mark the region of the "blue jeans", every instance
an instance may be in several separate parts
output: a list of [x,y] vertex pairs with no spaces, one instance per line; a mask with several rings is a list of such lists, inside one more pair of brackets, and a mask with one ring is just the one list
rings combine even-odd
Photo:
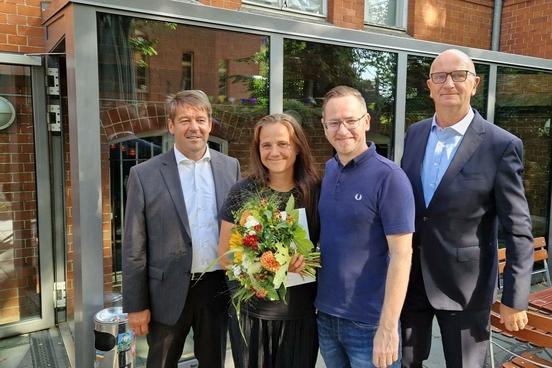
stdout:
[[[377,325],[354,321],[337,317],[318,311],[318,315],[317,319],[320,350],[325,363],[328,368],[370,368],[374,367],[372,360],[373,339],[377,329]],[[396,368],[400,368],[400,353],[401,349],[399,346],[399,359],[389,367]]]

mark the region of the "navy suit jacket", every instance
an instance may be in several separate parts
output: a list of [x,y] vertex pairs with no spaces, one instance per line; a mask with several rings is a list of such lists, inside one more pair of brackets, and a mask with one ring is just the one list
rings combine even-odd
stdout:
[[[173,148],[167,152],[131,168],[128,181],[123,248],[123,312],[137,312],[150,308],[152,320],[168,325],[175,325],[185,305],[191,277],[192,245],[188,218],[177,165]],[[220,210],[230,189],[240,178],[239,161],[210,149],[211,162],[216,194],[217,209]]]
[[416,205],[416,229],[413,240],[414,251],[411,282],[416,282],[421,274],[428,298],[434,309],[451,311],[488,308],[493,301],[496,289],[497,271],[497,220],[501,223],[507,253],[502,302],[510,307],[526,309],[533,261],[533,249],[530,216],[522,182],[523,166],[523,145],[519,138],[483,119],[476,110],[475,116],[465,134],[455,155],[437,188],[429,205],[425,206],[421,177],[421,170],[432,119],[423,120],[411,126],[406,133],[404,154],[401,163],[412,184]]

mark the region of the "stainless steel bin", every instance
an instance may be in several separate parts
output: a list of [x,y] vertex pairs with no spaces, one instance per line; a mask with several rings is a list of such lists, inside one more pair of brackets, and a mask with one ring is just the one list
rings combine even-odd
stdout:
[[121,307],[105,308],[96,314],[94,320],[95,347],[96,351],[94,368],[135,368],[136,348],[136,342],[135,337],[128,324],[128,319],[127,314],[123,312]]

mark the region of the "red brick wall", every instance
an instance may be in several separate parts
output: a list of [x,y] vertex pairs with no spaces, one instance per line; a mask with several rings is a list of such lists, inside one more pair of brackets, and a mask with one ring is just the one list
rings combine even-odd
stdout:
[[474,0],[470,1],[450,0],[409,0],[408,33],[416,39],[447,43],[462,46],[489,49],[491,44],[493,9],[493,0]]
[[328,0],[327,6],[328,12],[327,17],[328,21],[339,27],[354,29],[363,29],[364,25],[364,0]]
[[552,1],[548,0],[506,0],[503,7],[500,43],[500,51],[544,58],[552,58]]
[[[158,55],[150,58],[148,70],[149,78],[147,100],[152,101],[164,101],[167,95],[181,89],[182,65],[182,59],[183,53],[193,52],[193,72],[194,88],[203,90],[207,95],[215,97],[219,96],[219,86],[218,64],[220,60],[228,61],[227,72],[228,76],[237,75],[259,75],[259,68],[257,64],[244,62],[239,60],[253,55],[261,49],[261,36],[236,32],[220,31],[201,27],[183,26],[178,26],[175,31],[169,31],[160,23],[153,23],[143,28],[149,39],[155,39],[159,40],[157,45]],[[247,86],[240,83],[232,83],[228,80],[228,97],[233,97],[237,100],[250,97]]]
[[44,52],[45,40],[45,35],[43,27],[41,25],[41,15],[40,0],[3,0],[0,4],[0,52],[14,52],[23,53]]
[[200,0],[201,3],[205,5],[222,8],[234,10],[238,10],[240,8],[241,4],[241,0]]

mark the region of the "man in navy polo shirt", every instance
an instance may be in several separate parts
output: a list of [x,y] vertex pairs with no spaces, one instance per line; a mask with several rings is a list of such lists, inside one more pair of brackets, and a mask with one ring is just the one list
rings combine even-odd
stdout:
[[358,90],[344,86],[338,86],[329,91],[325,96],[322,121],[326,137],[338,153],[326,163],[319,205],[321,236],[322,267],[319,273],[317,297],[315,303],[318,313],[318,326],[321,352],[327,367],[399,367],[400,338],[399,317],[406,293],[411,262],[411,246],[414,227],[414,200],[410,183],[403,171],[393,162],[376,153],[374,143],[366,141],[366,133],[370,126],[370,116],[367,112],[366,102]]

